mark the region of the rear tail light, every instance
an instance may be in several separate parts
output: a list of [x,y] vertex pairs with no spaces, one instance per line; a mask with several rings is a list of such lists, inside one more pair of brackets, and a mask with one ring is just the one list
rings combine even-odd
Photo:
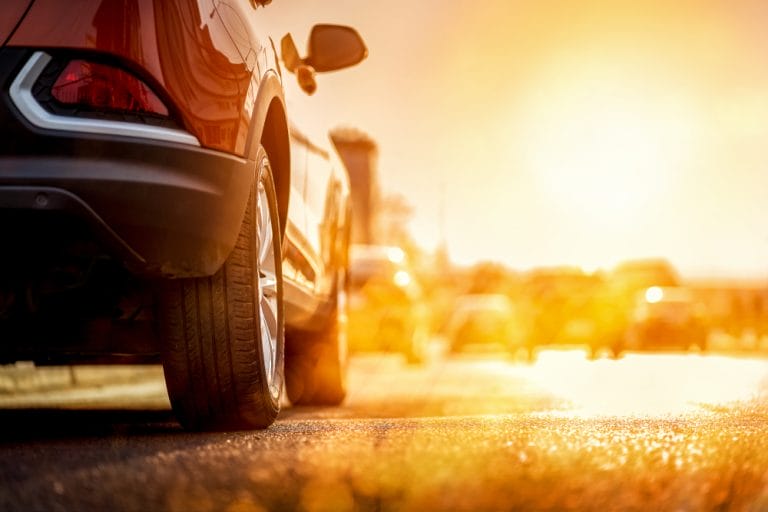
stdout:
[[156,94],[142,81],[121,69],[108,65],[80,60],[72,60],[63,69],[51,88],[51,96],[62,105],[83,108],[90,111],[139,114],[151,114],[167,117],[169,113],[167,108]]
[[152,89],[153,82],[147,75],[147,80],[120,65],[117,60],[107,60],[109,56],[87,55],[69,56],[64,53],[53,55],[38,50],[30,56],[9,87],[9,97],[21,116],[37,128],[70,132],[142,138],[200,146],[200,141],[186,129],[178,113],[172,107],[172,103],[163,102],[162,89]]

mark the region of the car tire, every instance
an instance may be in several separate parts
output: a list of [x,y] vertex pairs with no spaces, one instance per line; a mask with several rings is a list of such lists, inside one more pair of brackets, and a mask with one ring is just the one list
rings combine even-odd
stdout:
[[347,341],[347,289],[345,272],[340,270],[335,287],[333,304],[326,323],[319,331],[293,333],[287,344],[285,363],[285,382],[288,401],[295,405],[334,406],[342,403],[347,393],[348,346]]
[[192,430],[211,430],[265,428],[272,424],[278,413],[283,380],[284,330],[280,233],[275,191],[268,157],[262,147],[258,149],[256,175],[235,247],[221,268],[213,276],[167,280],[161,284],[159,298],[159,321],[165,378],[173,409],[181,425]]

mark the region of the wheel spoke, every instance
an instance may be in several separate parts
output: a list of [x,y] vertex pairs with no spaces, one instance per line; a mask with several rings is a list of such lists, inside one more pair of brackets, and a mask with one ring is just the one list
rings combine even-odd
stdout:
[[259,279],[259,285],[261,296],[268,298],[273,298],[277,296],[277,279],[274,273],[266,271],[261,271]]
[[277,306],[275,302],[264,299],[262,302],[261,308],[262,316],[261,314],[262,328],[268,330],[270,341],[274,344],[277,337]]
[[262,317],[261,324],[261,334],[262,338],[261,345],[262,352],[264,355],[264,369],[267,375],[267,385],[271,387],[275,372],[275,351],[274,344],[271,339],[268,327],[264,324],[264,320]]
[[273,228],[269,212],[267,195],[261,183],[259,186],[259,208],[259,212],[257,221],[258,225],[259,247],[259,264],[261,268],[265,267],[274,269],[274,247]]
[[262,348],[267,378],[267,382],[271,387],[274,377],[275,355],[275,345],[274,333],[272,332],[264,315],[262,314],[260,321],[260,327],[262,339]]
[[262,295],[260,302],[260,320],[261,340],[268,380],[268,384],[271,385],[274,378],[275,361],[277,346],[278,325],[277,316],[277,302],[276,298]]

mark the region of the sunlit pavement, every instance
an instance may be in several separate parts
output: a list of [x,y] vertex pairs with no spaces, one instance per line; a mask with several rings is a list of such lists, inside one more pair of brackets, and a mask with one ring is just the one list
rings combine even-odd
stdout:
[[566,348],[561,350],[544,350],[539,352],[535,364],[526,364],[499,353],[474,353],[442,358],[423,367],[406,366],[397,356],[360,356],[354,361],[350,395],[344,408],[327,411],[317,410],[307,414],[344,416],[355,415],[394,417],[527,413],[538,416],[588,417],[659,417],[689,415],[707,415],[738,404],[759,403],[768,396],[768,359],[730,356],[671,353],[660,354],[630,353],[617,360],[604,357],[589,361],[584,350]]
[[[0,395],[0,405],[19,407],[24,394],[34,407],[47,407],[46,397],[80,410],[63,412],[28,410],[2,412],[3,443],[0,448],[0,510],[318,510],[768,510],[768,359],[696,354],[628,354],[620,360],[587,360],[582,350],[543,350],[531,366],[499,354],[476,353],[450,357],[437,354],[424,366],[410,366],[395,355],[359,355],[352,360],[349,397],[343,408],[287,408],[269,431],[208,434],[184,434],[172,420],[158,373],[147,372],[134,382],[99,383],[92,372],[90,381],[76,380],[74,387]],[[117,412],[133,405],[146,410]]]

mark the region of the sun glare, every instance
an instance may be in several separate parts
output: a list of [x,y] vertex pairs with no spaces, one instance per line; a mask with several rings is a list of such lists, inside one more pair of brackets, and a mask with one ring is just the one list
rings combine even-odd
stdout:
[[674,97],[674,90],[649,82],[648,78],[629,75],[607,62],[597,64],[563,65],[558,73],[546,73],[539,78],[526,104],[524,157],[542,195],[556,207],[584,222],[625,223],[642,214],[656,196],[663,193],[669,182],[679,171],[690,151],[693,120],[683,101]]
[[[544,388],[567,400],[572,408],[556,413],[569,417],[657,417],[701,412],[720,406],[753,400],[765,379],[765,366],[762,360],[747,361],[720,356],[697,357],[685,354],[670,355],[630,354],[618,361],[604,360],[588,362],[576,351],[552,351],[541,352],[538,363],[529,369],[531,379]],[[606,386],[605,382],[615,382],[619,377],[623,384],[621,388]]]
[[662,288],[657,286],[652,286],[647,289],[645,293],[645,298],[648,303],[657,303],[661,301],[664,297],[664,292]]

